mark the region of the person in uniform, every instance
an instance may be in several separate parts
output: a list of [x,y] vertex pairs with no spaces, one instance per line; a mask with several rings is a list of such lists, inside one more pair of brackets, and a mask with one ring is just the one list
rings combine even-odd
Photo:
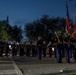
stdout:
[[35,57],[37,53],[36,52],[36,43],[34,42],[32,42],[31,47],[32,53],[32,57]]
[[66,59],[66,62],[70,63],[70,34],[66,33],[65,32],[64,41],[64,47],[65,51],[66,55],[65,53],[66,57],[65,55]]
[[37,43],[38,55],[38,59],[41,60],[42,58],[42,53],[43,45],[43,41],[41,37],[38,37]]
[[27,41],[25,46],[26,48],[26,56],[29,57],[30,55],[31,45],[29,41]]
[[20,50],[19,54],[20,56],[24,56],[24,50],[23,43],[20,43]]
[[4,42],[2,41],[0,41],[0,46],[1,44],[0,49],[0,56],[3,57],[4,47]]
[[12,56],[15,56],[15,44],[16,43],[12,44]]
[[46,52],[47,46],[46,41],[43,41],[43,56],[46,57]]
[[62,53],[63,47],[62,42],[63,44],[63,39],[61,35],[61,32],[55,33],[56,35],[56,41],[57,45],[56,50],[56,58],[58,63],[62,63]]
[[71,36],[70,41],[70,57],[73,58],[74,58],[74,54],[75,46],[75,38],[74,40],[73,36]]
[[49,50],[49,57],[53,56],[52,55],[52,42],[50,40],[47,46],[47,47]]
[[74,42],[75,48],[73,54],[75,64],[76,62],[76,39],[74,37]]
[[75,63],[76,63],[76,39],[72,34],[71,43],[71,47],[72,53],[72,57]]
[[7,42],[5,42],[5,56],[8,56],[9,52],[9,46]]

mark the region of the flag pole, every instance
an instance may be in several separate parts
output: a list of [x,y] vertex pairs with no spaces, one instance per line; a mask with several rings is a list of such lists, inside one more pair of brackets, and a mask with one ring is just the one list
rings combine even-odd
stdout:
[[69,16],[69,12],[68,5],[68,1],[66,0],[66,24],[65,29],[66,33],[69,33],[69,21],[70,23]]

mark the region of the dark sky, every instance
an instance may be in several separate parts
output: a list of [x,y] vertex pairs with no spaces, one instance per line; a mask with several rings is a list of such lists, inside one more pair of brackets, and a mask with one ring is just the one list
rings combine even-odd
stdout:
[[[14,24],[19,25],[20,25],[24,26],[26,23],[31,22],[42,17],[44,15],[46,15],[44,14],[51,16],[49,17],[54,17],[52,16],[57,17],[62,17],[66,18],[66,0],[0,0],[0,20],[2,20],[6,19],[7,15],[9,16],[9,20],[11,25],[16,25]],[[74,4],[76,0],[71,1],[67,0],[70,1],[68,3],[69,7],[70,19],[71,17],[74,21],[74,5],[76,4]]]

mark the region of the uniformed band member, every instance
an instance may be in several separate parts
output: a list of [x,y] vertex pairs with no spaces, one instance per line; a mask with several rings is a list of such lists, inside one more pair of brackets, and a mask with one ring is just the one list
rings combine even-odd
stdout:
[[32,53],[32,57],[35,57],[37,54],[36,43],[37,42],[32,42],[31,47]]
[[4,42],[2,41],[0,41],[0,56],[3,57],[4,47]]
[[29,41],[27,42],[26,43],[26,56],[28,56],[29,58],[30,54],[31,46]]
[[38,37],[37,43],[38,53],[38,59],[41,60],[42,58],[42,53],[43,45],[43,41],[41,37]]
[[53,56],[52,55],[52,42],[50,40],[47,46],[49,50],[49,57]]
[[12,56],[15,56],[15,44],[16,43],[12,44]]
[[9,52],[9,47],[7,42],[5,42],[5,56],[8,56]]
[[46,41],[43,41],[43,56],[46,57],[46,52],[47,46]]
[[20,49],[19,54],[20,56],[24,56],[24,47],[22,43],[20,43],[19,48]]

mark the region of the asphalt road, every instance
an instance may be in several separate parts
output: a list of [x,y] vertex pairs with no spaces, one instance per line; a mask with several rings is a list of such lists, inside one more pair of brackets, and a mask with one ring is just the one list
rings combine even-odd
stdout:
[[42,60],[38,60],[38,57],[25,57],[27,56],[21,57],[18,56],[14,57],[7,57],[3,56],[5,57],[0,57],[0,75],[76,75],[76,63],[74,63],[73,59],[71,59],[71,63],[66,63],[65,59],[64,57],[62,63],[58,63],[56,62],[56,58],[54,56],[50,58],[51,57],[46,57],[44,58],[43,56]]
[[71,59],[71,63],[66,63],[65,59],[64,57],[62,63],[58,63],[56,62],[56,58],[54,57],[49,58],[51,57],[46,57],[44,58],[43,56],[42,60],[38,60],[38,57],[27,57],[23,56],[25,57],[14,57],[12,58],[23,74],[24,75],[76,75],[76,63],[74,63],[73,59]]

